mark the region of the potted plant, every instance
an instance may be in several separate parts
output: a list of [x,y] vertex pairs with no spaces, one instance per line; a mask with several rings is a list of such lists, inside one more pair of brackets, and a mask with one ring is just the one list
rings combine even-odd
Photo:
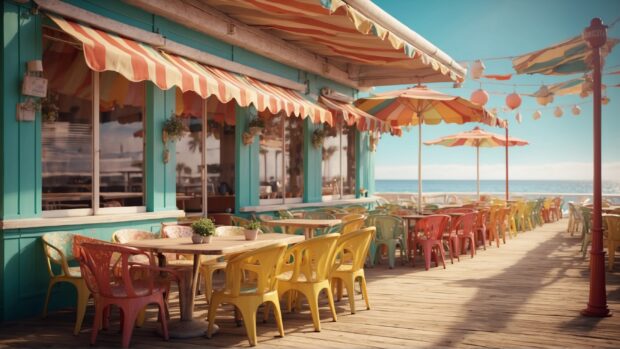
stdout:
[[253,220],[248,223],[245,227],[245,239],[248,240],[256,240],[261,226],[260,222],[256,220]]
[[196,244],[203,243],[210,243],[212,235],[215,233],[215,225],[211,219],[206,218],[202,218],[191,224],[194,234],[192,237],[192,242]]
[[322,148],[324,141],[325,136],[325,132],[322,128],[318,128],[313,132],[312,137],[312,144],[316,150],[317,149]]
[[255,118],[250,121],[248,126],[249,132],[249,133],[253,135],[259,134],[263,130],[265,126],[264,121],[260,118]]
[[185,132],[186,128],[181,118],[176,115],[172,115],[171,117],[164,121],[163,128],[163,142],[167,143],[168,140],[173,141],[177,141],[181,139]]

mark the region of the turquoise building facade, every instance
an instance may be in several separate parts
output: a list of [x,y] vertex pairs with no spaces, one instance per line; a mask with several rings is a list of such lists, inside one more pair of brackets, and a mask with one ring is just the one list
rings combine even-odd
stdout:
[[[33,2],[2,0],[3,47],[0,73],[2,83],[0,125],[0,319],[4,321],[35,316],[41,313],[49,278],[40,238],[43,233],[55,231],[68,231],[109,241],[115,229],[134,228],[155,232],[159,231],[162,222],[173,222],[185,214],[176,206],[176,162],[174,148],[167,163],[162,160],[164,145],[161,140],[163,122],[175,108],[176,98],[174,90],[163,91],[150,82],[146,82],[144,137],[144,179],[145,211],[128,214],[95,215],[76,218],[47,218],[42,216],[42,153],[41,142],[42,122],[39,112],[33,121],[17,121],[16,106],[27,98],[21,94],[21,85],[28,61],[42,60],[42,27],[53,23],[43,14],[35,10]],[[306,85],[306,96],[310,99],[319,95],[322,88],[327,87],[349,97],[356,97],[358,91],[316,75],[283,64],[192,30],[166,19],[119,1],[71,0],[65,2],[83,9],[149,32],[158,33],[169,39],[196,49]],[[249,214],[247,207],[259,206],[259,141],[242,147],[242,136],[247,124],[257,113],[253,107],[236,107],[235,187],[235,214]],[[320,205],[322,201],[321,164],[321,150],[311,146],[311,135],[315,128],[322,127],[306,119],[304,123],[304,179],[303,204],[296,205],[306,208]],[[368,133],[356,131],[356,196],[361,204],[369,201],[358,197],[362,188],[372,194],[374,187],[374,153],[370,150]],[[71,306],[75,303],[74,290],[69,286],[58,286],[54,289],[50,309]]]

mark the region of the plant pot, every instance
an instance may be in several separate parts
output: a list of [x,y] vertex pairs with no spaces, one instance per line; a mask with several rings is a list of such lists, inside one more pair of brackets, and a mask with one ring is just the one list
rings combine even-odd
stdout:
[[213,235],[208,235],[210,236],[203,236],[202,242],[205,244],[209,244],[211,242],[212,236]]
[[203,236],[197,234],[193,234],[195,235],[192,235],[192,242],[195,244],[199,244],[203,243]]
[[246,229],[245,232],[245,240],[252,241],[257,239],[258,234],[259,230],[257,229],[249,230],[251,229]]

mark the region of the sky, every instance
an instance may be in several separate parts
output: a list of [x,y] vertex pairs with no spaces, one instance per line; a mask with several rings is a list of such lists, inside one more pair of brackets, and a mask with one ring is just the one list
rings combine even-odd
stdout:
[[[481,58],[486,66],[485,74],[505,74],[514,73],[510,59],[490,60],[484,58],[516,56],[550,46],[581,34],[593,17],[601,17],[606,25],[620,17],[620,0],[470,0],[466,1],[450,0],[434,1],[412,0],[372,0],[379,6],[459,62],[467,63]],[[523,120],[520,124],[515,121],[515,112],[500,112],[499,116],[510,121],[509,135],[530,141],[530,146],[510,148],[510,179],[569,179],[590,180],[592,176],[592,97],[582,99],[577,95],[567,96],[556,96],[554,102],[544,107],[537,104],[534,98],[522,96],[521,112]],[[416,127],[401,137],[384,136],[378,144],[375,160],[376,179],[417,179],[418,132]],[[476,179],[476,148],[431,146],[423,146],[422,165],[424,179]],[[620,181],[620,87],[609,87],[606,94],[611,101],[603,107],[602,155],[604,180]],[[576,74],[556,77],[541,75],[513,75],[513,79],[501,83],[532,84],[537,86],[502,86],[491,84],[493,80],[483,80],[482,87],[491,95],[486,107],[503,109],[506,95],[493,93],[534,93],[543,82],[547,85],[580,77]],[[481,179],[504,179],[504,148],[487,148],[480,151]],[[445,124],[424,126],[421,138],[425,141],[468,130],[478,126],[495,133],[504,134],[504,130],[471,123],[462,125]],[[429,83],[428,87],[447,93],[469,98],[472,92],[480,87],[480,83],[468,77],[462,88],[456,90],[450,83]],[[620,71],[620,45],[607,57],[604,71]],[[603,76],[603,84],[620,85],[620,74]],[[608,37],[620,38],[620,22],[608,30]],[[582,110],[580,116],[573,116],[570,111],[573,104],[580,104]],[[560,119],[553,115],[554,107],[562,105],[564,114]],[[541,119],[533,120],[532,115],[537,109],[543,113]],[[393,86],[375,88],[377,92],[397,88]]]

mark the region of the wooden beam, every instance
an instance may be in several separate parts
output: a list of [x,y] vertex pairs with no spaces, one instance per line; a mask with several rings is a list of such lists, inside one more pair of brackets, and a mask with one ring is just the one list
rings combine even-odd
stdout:
[[210,6],[198,0],[122,0],[127,3],[145,10],[149,12],[166,18],[192,29],[274,60],[289,66],[322,76],[331,80],[355,88],[359,87],[357,82],[350,78],[347,72],[330,63],[326,58],[308,51],[230,17]]
[[167,52],[185,57],[201,63],[251,77],[271,84],[298,91],[304,92],[307,89],[305,84],[290,80],[273,74],[267,73],[251,67],[216,56],[179,43],[168,40],[161,35],[134,27],[125,24],[80,8],[63,2],[58,0],[35,0],[41,9],[74,19],[97,28],[120,35],[124,37],[145,43],[161,49]]

